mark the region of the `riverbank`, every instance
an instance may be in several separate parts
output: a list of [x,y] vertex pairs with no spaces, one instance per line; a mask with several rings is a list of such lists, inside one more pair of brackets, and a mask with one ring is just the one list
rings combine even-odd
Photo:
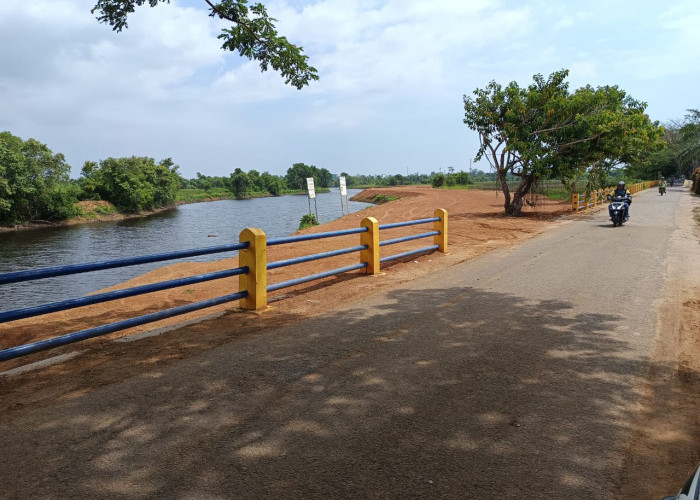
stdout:
[[[110,222],[135,219],[148,217],[175,209],[179,206],[194,203],[212,202],[229,199],[238,200],[273,197],[271,194],[254,193],[248,196],[240,198],[233,196],[209,196],[191,197],[187,199],[180,198],[174,203],[165,207],[136,213],[123,213],[112,203],[102,200],[91,200],[81,201],[76,204],[81,215],[65,220],[52,222],[48,221],[37,221],[25,224],[18,224],[10,227],[6,226],[0,226],[0,234],[10,232],[39,230],[93,223]],[[306,196],[306,192],[302,191],[284,193],[279,196]],[[319,188],[316,193],[325,193],[330,192],[328,188]]]
[[135,214],[121,213],[111,202],[101,201],[81,201],[77,204],[80,210],[81,215],[62,221],[51,222],[47,221],[35,222],[9,227],[5,226],[0,226],[0,233],[20,231],[27,231],[47,229],[93,223],[107,222],[132,219],[142,218],[169,211],[175,209],[177,205],[173,205]]
[[[498,248],[507,247],[540,233],[557,222],[557,217],[569,211],[569,204],[547,200],[533,207],[526,206],[524,216],[517,218],[502,217],[503,195],[493,192],[466,190],[435,190],[428,186],[374,188],[363,191],[354,198],[359,201],[375,199],[377,195],[400,198],[389,203],[372,206],[325,224],[304,230],[301,234],[340,230],[359,227],[362,217],[373,216],[382,224],[431,217],[437,207],[446,209],[449,215],[449,255],[431,254],[386,266],[381,278],[367,281],[354,272],[270,293],[272,307],[262,314],[270,326],[322,312],[333,306],[352,300],[360,294],[374,293],[435,268],[453,265]],[[237,289],[238,278],[230,278],[43,316],[41,329],[32,318],[0,326],[0,348],[9,347],[156,311],[227,294]],[[100,358],[100,346],[113,339],[197,319],[213,313],[231,312],[244,321],[252,320],[261,314],[240,311],[235,303],[213,308],[113,334],[106,337],[35,355],[12,363],[17,365],[76,349],[88,349]],[[183,262],[164,266],[106,290],[119,289],[220,270],[237,266],[237,257],[210,262]],[[268,260],[275,261],[357,245],[356,235],[270,247]],[[269,282],[274,283],[355,263],[358,255],[350,254],[327,260],[274,269],[269,272]],[[425,240],[392,245],[390,255],[425,246]],[[393,229],[386,237],[394,238],[416,233],[415,227]],[[180,351],[177,356],[191,355],[186,343],[178,346],[177,342],[172,346]],[[226,341],[224,337],[212,342]]]

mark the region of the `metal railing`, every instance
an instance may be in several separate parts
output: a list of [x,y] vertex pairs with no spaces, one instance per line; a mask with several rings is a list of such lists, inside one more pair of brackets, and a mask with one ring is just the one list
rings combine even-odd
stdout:
[[[434,212],[436,217],[382,225],[370,217],[363,219],[360,228],[296,236],[267,240],[263,231],[255,228],[243,229],[237,244],[141,256],[114,260],[44,268],[0,274],[0,285],[96,271],[226,252],[239,251],[239,267],[230,269],[107,292],[30,307],[0,312],[0,324],[76,308],[239,275],[239,292],[168,309],[112,323],[0,350],[0,362],[164,319],[238,300],[242,309],[259,309],[266,306],[268,292],[360,269],[367,274],[378,274],[381,263],[435,250],[447,253],[447,211],[439,209]],[[267,262],[267,247],[272,246],[356,234],[360,235],[360,245],[273,262]],[[268,270],[339,256],[360,252],[359,263],[268,285],[267,280]],[[434,226],[432,231],[379,242],[379,231],[433,222]],[[379,247],[430,237],[435,239],[431,245],[380,258]]]
[[[609,188],[582,193],[573,193],[571,201],[572,205],[572,210],[576,212],[589,209],[607,202],[607,195],[612,193],[615,189],[613,186]],[[660,184],[658,180],[654,181],[647,181],[626,186],[632,195],[633,194],[657,185]]]

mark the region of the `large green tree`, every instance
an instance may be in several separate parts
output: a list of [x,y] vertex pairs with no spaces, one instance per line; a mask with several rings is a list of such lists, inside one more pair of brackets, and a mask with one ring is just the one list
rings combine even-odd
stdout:
[[[270,67],[281,74],[286,83],[300,89],[314,80],[318,80],[317,70],[308,64],[308,56],[303,54],[303,48],[290,43],[285,37],[278,34],[275,24],[277,20],[268,16],[265,6],[261,3],[248,4],[247,0],[224,0],[217,2],[203,0],[208,6],[210,16],[230,22],[230,27],[224,28],[218,37],[222,42],[222,49],[237,52],[242,56],[258,62],[262,72]],[[147,3],[153,8],[160,3],[169,3],[171,0],[98,0],[92,10],[97,16],[98,20],[111,26],[117,32],[128,27],[127,20],[129,14],[133,12],[136,6],[141,6]]]
[[180,183],[180,177],[177,172],[178,168],[169,157],[156,164],[152,158],[131,156],[127,158],[108,158],[97,163],[88,161],[83,165],[81,181],[84,190],[89,193],[96,193],[100,198],[110,201],[124,211],[129,212],[138,212],[168,206],[174,202]]
[[312,177],[314,178],[314,183],[316,187],[329,188],[334,184],[333,175],[325,168],[319,168],[313,165],[307,165],[303,163],[295,163],[287,171],[285,178],[286,185],[289,189],[302,190],[306,190],[307,186],[306,179]]
[[55,154],[44,144],[34,139],[23,140],[7,132],[0,132],[0,224],[5,225],[18,224],[40,220],[56,221],[68,218],[75,214],[75,205],[79,188],[69,182],[70,167],[61,153]]
[[[569,70],[561,70],[545,78],[538,74],[533,77],[534,82],[526,88],[521,88],[515,81],[504,87],[492,80],[485,89],[475,89],[473,97],[464,96],[465,124],[479,134],[480,146],[475,159],[485,158],[495,170],[505,197],[504,207],[506,215],[520,215],[524,197],[533,185],[543,178],[575,179],[586,171],[593,171],[599,179],[614,165],[647,155],[661,144],[659,137],[663,130],[644,114],[645,104],[634,100],[616,86],[592,87],[586,86],[570,94],[566,80]],[[520,182],[511,194],[507,181],[509,176],[515,176]]]

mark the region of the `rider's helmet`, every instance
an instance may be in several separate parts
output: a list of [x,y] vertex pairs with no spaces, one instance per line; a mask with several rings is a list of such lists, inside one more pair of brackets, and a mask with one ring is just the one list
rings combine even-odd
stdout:
[[618,188],[624,188],[625,186],[625,182],[623,181],[619,181],[618,184]]

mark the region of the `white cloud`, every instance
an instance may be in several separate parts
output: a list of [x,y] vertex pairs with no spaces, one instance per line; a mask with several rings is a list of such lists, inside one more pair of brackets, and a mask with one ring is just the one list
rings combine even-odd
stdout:
[[217,36],[223,23],[207,16],[204,1],[178,0],[152,8],[141,6],[129,17],[129,28],[118,34],[96,21],[90,10],[95,0],[1,0],[0,17],[0,129],[25,137],[33,136],[66,155],[76,174],[84,160],[123,155],[172,156],[187,176],[199,171],[222,176],[228,172],[207,170],[241,164],[261,171],[276,168],[279,174],[296,161],[320,162],[318,158],[352,174],[359,164],[365,172],[387,171],[395,164],[400,171],[428,171],[449,165],[465,169],[478,144],[476,138],[461,122],[462,96],[491,81],[529,83],[534,73],[548,74],[563,67],[571,70],[571,86],[617,84],[648,104],[663,119],[681,116],[686,108],[697,107],[695,84],[700,78],[696,61],[700,56],[700,4],[694,0],[665,4],[649,0],[590,1],[583,7],[551,0],[502,1],[478,0],[269,0],[269,14],[279,20],[279,31],[303,48],[322,78],[300,91],[286,85],[273,70],[262,74],[257,64],[221,50]]

